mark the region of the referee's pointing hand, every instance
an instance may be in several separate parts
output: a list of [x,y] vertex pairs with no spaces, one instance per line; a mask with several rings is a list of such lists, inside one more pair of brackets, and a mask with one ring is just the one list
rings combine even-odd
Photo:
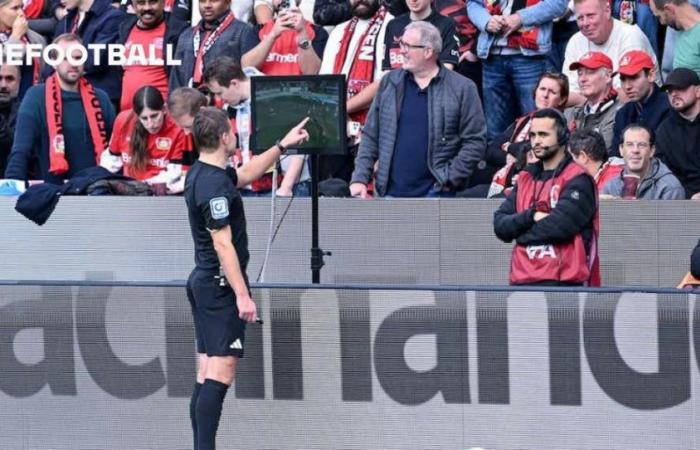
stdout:
[[293,147],[309,140],[309,135],[307,131],[304,127],[311,118],[307,117],[289,131],[280,142],[286,148]]

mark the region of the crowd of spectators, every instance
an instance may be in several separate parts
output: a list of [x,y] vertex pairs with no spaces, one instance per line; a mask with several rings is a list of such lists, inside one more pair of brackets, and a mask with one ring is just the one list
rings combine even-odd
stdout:
[[[20,192],[26,181],[63,183],[85,168],[100,166],[151,185],[156,193],[180,194],[187,169],[198,155],[189,131],[196,111],[206,104],[226,109],[238,136],[238,149],[230,162],[234,167],[251,159],[250,76],[344,74],[347,90],[348,155],[323,157],[320,162],[321,179],[343,180],[354,197],[506,197],[516,184],[519,172],[538,160],[530,145],[532,115],[550,107],[561,112],[572,135],[567,152],[594,179],[601,198],[700,199],[700,6],[693,0],[259,0],[169,0],[0,0],[0,46],[55,43],[70,54],[74,45],[121,44],[127,49],[148,49],[159,63],[110,65],[106,48],[91,47],[83,64],[68,60],[54,66],[37,57],[19,66],[0,64],[0,178],[14,182]],[[241,190],[245,196],[309,196],[309,160],[293,154],[271,168],[266,176]]]

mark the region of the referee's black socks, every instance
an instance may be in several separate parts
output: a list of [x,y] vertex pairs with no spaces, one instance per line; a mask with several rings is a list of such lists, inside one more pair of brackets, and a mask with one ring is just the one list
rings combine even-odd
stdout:
[[215,450],[216,434],[218,427],[224,399],[229,386],[216,380],[206,379],[200,389],[195,408],[195,416],[197,432],[197,450]]
[[194,450],[198,450],[197,439],[197,433],[196,410],[196,406],[198,398],[202,385],[202,383],[195,383],[191,398],[190,405],[190,416],[193,434],[194,446]]

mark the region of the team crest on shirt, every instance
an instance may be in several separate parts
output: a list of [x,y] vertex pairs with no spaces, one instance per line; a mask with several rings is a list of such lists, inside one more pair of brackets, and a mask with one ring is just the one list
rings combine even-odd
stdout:
[[156,147],[160,150],[167,150],[171,147],[171,143],[172,143],[171,139],[166,137],[160,137],[156,139]]
[[211,213],[213,219],[217,220],[226,218],[229,214],[228,205],[228,200],[224,197],[217,197],[210,200],[209,204]]
[[63,134],[57,134],[54,138],[52,143],[54,151],[57,153],[65,154],[65,143]]

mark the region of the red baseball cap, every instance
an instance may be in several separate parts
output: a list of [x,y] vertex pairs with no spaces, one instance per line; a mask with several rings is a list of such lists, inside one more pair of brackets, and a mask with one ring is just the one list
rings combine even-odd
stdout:
[[634,76],[644,69],[653,69],[655,65],[654,61],[650,55],[644,51],[638,50],[632,50],[624,54],[619,61],[618,74],[629,76]]
[[601,68],[606,68],[612,71],[613,69],[613,64],[611,60],[608,56],[603,53],[599,52],[589,52],[584,55],[577,61],[573,63],[569,66],[569,70],[576,70],[581,67],[587,68],[593,70]]

